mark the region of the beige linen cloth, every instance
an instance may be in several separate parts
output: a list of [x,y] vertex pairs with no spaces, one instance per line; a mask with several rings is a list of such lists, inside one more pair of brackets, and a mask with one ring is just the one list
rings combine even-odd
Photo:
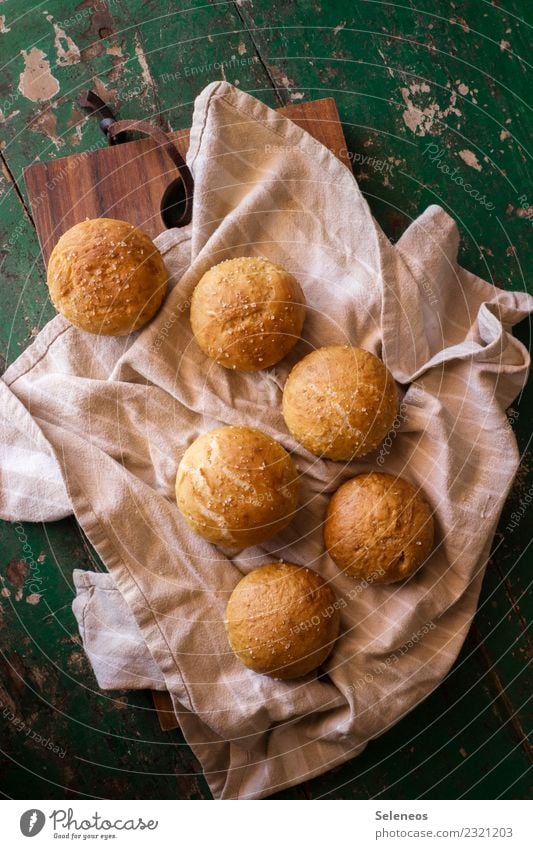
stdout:
[[[530,297],[497,289],[457,265],[458,232],[454,221],[438,206],[428,208],[393,247],[376,224],[351,172],[317,141],[283,117],[223,81],[208,85],[196,102],[188,161],[195,176],[194,219],[187,229],[164,232],[157,241],[172,276],[170,293],[160,313],[144,330],[126,339],[99,338],[79,331],[57,316],[0,380],[1,416],[0,514],[7,520],[51,521],[73,512],[110,571],[106,574],[76,572],[75,610],[86,649],[101,687],[149,687],[169,690],[184,734],[201,763],[215,798],[258,798],[310,778],[352,757],[437,687],[458,654],[473,615],[496,523],[517,467],[518,453],[505,411],[525,383],[529,357],[510,330],[533,306]],[[253,424],[273,436],[295,455],[301,474],[301,510],[289,527],[266,545],[230,556],[191,534],[173,501],[178,460],[195,436],[220,424]],[[362,346],[382,357],[405,393],[396,427],[384,448],[350,465],[312,457],[289,437],[280,412],[281,391],[290,366],[316,346],[340,343]],[[244,572],[277,558],[316,568],[335,588],[342,616],[342,635],[321,674],[290,682],[274,681],[245,669],[228,648],[223,621],[227,597]],[[281,364],[263,373],[243,374],[227,371],[206,358],[191,337],[187,306],[196,281],[212,265],[230,256],[263,255],[292,272],[303,286],[309,306],[302,340]],[[323,548],[321,526],[329,494],[355,473],[372,469],[400,474],[421,488],[433,508],[437,532],[435,551],[419,573],[402,585],[363,586],[339,574]]]

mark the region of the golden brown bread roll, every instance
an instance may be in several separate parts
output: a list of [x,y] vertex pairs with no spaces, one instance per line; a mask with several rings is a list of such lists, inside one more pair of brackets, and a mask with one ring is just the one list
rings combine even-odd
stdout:
[[278,362],[291,350],[300,337],[305,315],[305,297],[296,279],[285,270],[265,259],[254,257],[241,257],[224,261],[208,270],[199,281],[193,293],[190,315],[192,330],[199,345],[206,355],[224,367],[247,371],[264,369]]
[[52,252],[49,262],[47,279],[51,300],[58,311],[77,327],[95,334],[121,336],[138,329],[148,322],[158,310],[165,294],[167,274],[161,255],[147,234],[125,221],[105,218],[84,221],[75,225],[62,235]]
[[397,413],[398,399],[395,383],[390,373],[379,359],[365,350],[347,346],[331,346],[317,349],[298,362],[291,371],[284,387],[282,407],[284,419],[290,432],[302,445],[314,454],[334,460],[346,460],[366,454],[377,447],[390,429]]
[[178,506],[188,524],[196,533],[213,543],[241,549],[265,541],[290,523],[297,506],[299,485],[297,471],[290,456],[281,445],[258,429],[247,427],[221,427],[199,436],[187,449],[179,465],[176,482],[176,497]]
[[246,575],[236,586],[227,605],[226,628],[230,645],[243,664],[256,672],[280,679],[298,678],[305,675],[321,664],[331,652],[339,631],[340,617],[334,592],[317,573],[307,568],[285,563],[273,563],[261,567]]
[[390,583],[402,580],[414,573],[429,555],[433,547],[434,525],[431,509],[417,489],[405,480],[389,474],[373,472],[359,475],[348,481],[339,488],[329,502],[324,525],[324,541],[330,555],[338,567],[355,578],[372,583]]

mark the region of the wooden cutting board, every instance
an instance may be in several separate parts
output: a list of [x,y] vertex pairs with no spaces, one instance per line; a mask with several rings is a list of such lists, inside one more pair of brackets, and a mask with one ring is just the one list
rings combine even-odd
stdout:
[[[126,220],[140,227],[153,237],[159,234],[166,226],[161,216],[161,205],[164,192],[177,175],[175,167],[166,154],[151,139],[143,139],[30,165],[23,172],[42,253],[46,264],[54,246],[62,234],[75,224],[87,218],[108,217]],[[335,102],[331,97],[322,100],[283,107],[277,111],[288,117],[334,152],[346,165],[350,162],[342,153],[346,145]],[[183,130],[170,135],[184,156],[189,143],[189,130]]]
[[[54,246],[62,234],[75,224],[87,218],[110,217],[125,220],[140,227],[153,238],[166,227],[161,215],[162,198],[167,188],[177,176],[175,166],[151,139],[142,139],[30,165],[23,172],[43,257],[46,264]],[[325,99],[283,107],[278,110],[325,145],[342,161],[349,166],[350,162],[346,154],[346,144],[334,98]],[[162,730],[168,730],[179,727],[169,693],[153,691],[153,699]],[[189,130],[183,130],[170,135],[184,157],[189,143]]]

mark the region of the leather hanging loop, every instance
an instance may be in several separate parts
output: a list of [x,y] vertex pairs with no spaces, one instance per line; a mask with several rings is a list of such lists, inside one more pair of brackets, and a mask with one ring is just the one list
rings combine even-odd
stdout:
[[91,113],[100,115],[100,127],[106,135],[110,145],[121,143],[117,136],[129,131],[139,132],[152,138],[163,151],[170,157],[177,169],[183,186],[182,198],[179,213],[173,222],[174,226],[182,226],[191,222],[194,182],[190,170],[178,149],[165,132],[146,121],[140,120],[117,120],[110,109],[95,92],[89,90],[80,97],[78,101],[83,108],[90,109]]
[[150,136],[157,144],[173,161],[180,175],[184,190],[181,214],[175,222],[175,226],[183,226],[191,221],[194,182],[190,170],[178,149],[165,133],[148,122],[140,120],[130,120],[126,119],[112,122],[107,129],[107,134],[110,144],[113,144],[121,133],[129,131],[134,131]]

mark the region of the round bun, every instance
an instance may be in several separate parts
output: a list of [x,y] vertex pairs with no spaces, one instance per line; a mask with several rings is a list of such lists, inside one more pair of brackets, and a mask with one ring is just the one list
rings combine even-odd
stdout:
[[230,598],[226,613],[226,628],[230,645],[243,664],[256,672],[280,679],[297,678],[305,675],[324,662],[331,651],[339,631],[340,618],[334,592],[317,573],[307,568],[285,563],[273,563],[259,568],[246,575],[236,586]]
[[62,235],[52,252],[49,262],[47,280],[51,299],[56,309],[74,325],[90,333],[118,336],[125,335],[140,328],[150,320],[159,308],[165,294],[167,274],[161,255],[147,234],[125,221],[103,218],[82,221]]
[[189,525],[196,533],[213,543],[240,549],[263,542],[278,532],[290,522],[297,507],[299,486],[296,469],[290,456],[281,445],[258,429],[247,427],[222,427],[201,435],[187,449],[179,465],[176,482],[177,505]]
[[313,454],[335,460],[347,460],[374,451],[390,429],[397,414],[398,402],[397,390],[391,374],[380,360],[366,350],[347,346],[332,346],[317,349],[298,362],[289,374],[283,393],[283,415],[288,429],[297,440]]
[[190,316],[193,333],[199,345],[206,355],[224,367],[246,371],[255,371],[269,367],[281,360],[293,347],[300,337],[305,315],[305,299],[299,284],[291,274],[267,260],[255,257],[241,257],[224,261],[208,270],[199,281],[192,296]]
[[339,488],[329,502],[324,527],[324,538],[326,547],[337,566],[347,574],[370,583],[391,583],[402,580],[413,574],[426,559],[433,548],[434,524],[430,507],[415,487],[403,479],[389,474],[372,472],[354,477]]

